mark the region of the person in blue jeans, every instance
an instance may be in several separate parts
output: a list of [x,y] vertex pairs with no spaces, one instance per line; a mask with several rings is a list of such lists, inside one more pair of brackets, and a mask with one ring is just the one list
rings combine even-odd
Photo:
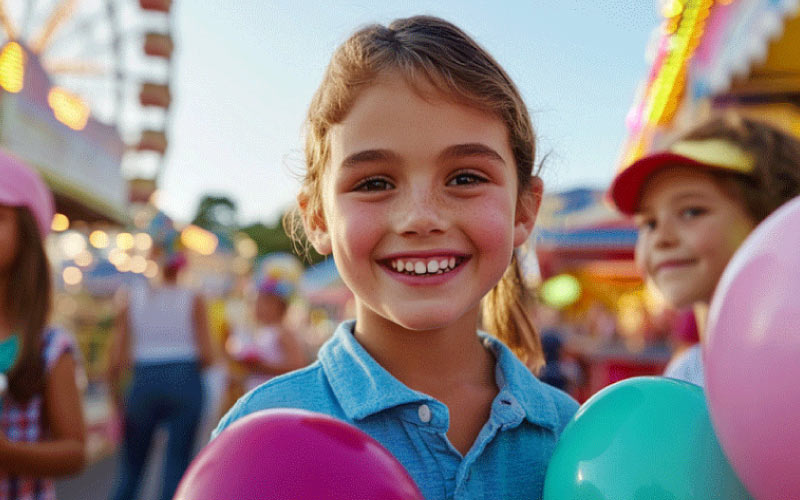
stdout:
[[[168,434],[160,499],[170,500],[191,458],[203,402],[202,369],[211,364],[211,349],[205,304],[201,297],[177,284],[178,273],[186,263],[185,257],[178,252],[164,257],[163,282],[159,287],[138,283],[128,288],[120,299],[120,307],[115,326],[116,334],[111,352],[110,379],[117,406],[123,418],[124,439],[120,453],[119,478],[111,499],[116,500],[136,500],[155,430],[160,426],[165,426]],[[121,387],[123,369],[132,363],[132,381],[125,397]]]
[[368,432],[399,459],[428,500],[541,498],[545,470],[562,430],[578,408],[572,397],[537,380],[523,362],[537,370],[544,362],[538,334],[527,315],[515,251],[532,233],[543,185],[534,173],[535,139],[527,109],[518,90],[498,63],[459,28],[439,18],[419,16],[360,29],[337,49],[308,111],[306,151],[307,174],[298,197],[300,216],[312,246],[323,255],[332,254],[341,278],[354,294],[356,320],[344,322],[321,349],[318,361],[306,368],[272,379],[244,396],[219,423],[217,434],[243,416],[268,408],[299,408],[329,414]]

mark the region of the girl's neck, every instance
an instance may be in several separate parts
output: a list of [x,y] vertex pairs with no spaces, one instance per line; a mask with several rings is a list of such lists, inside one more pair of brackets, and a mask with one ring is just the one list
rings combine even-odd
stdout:
[[695,319],[698,331],[698,335],[701,342],[703,341],[705,337],[708,315],[709,308],[709,304],[705,302],[699,302],[693,305],[693,310],[695,315]]
[[442,389],[455,384],[494,384],[494,374],[495,358],[483,345],[476,333],[478,314],[477,308],[455,323],[438,329],[422,331],[409,330],[378,315],[361,311],[357,305],[357,319],[355,329],[355,337],[377,362],[399,380],[411,388],[434,396]]

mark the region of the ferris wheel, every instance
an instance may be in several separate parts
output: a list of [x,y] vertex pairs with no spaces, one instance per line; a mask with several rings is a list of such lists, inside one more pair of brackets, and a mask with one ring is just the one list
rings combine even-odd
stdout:
[[[163,166],[163,159],[167,146],[166,131],[169,123],[170,89],[173,45],[170,10],[172,0],[0,0],[0,67],[19,56],[37,60],[54,87],[62,93],[56,96],[86,110],[86,114],[99,122],[115,127],[126,147],[122,162],[126,176],[157,178]],[[4,89],[8,90],[1,78]]]

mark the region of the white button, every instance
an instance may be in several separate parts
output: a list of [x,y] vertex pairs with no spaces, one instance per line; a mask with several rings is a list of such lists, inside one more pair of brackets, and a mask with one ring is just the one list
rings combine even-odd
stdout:
[[418,409],[418,415],[420,419],[423,423],[429,423],[432,415],[429,406],[425,404],[421,404]]

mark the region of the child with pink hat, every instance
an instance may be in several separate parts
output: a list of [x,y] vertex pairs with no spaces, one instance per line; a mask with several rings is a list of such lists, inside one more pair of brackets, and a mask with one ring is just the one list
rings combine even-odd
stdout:
[[80,394],[76,382],[78,351],[74,339],[61,329],[47,325],[52,292],[50,269],[43,242],[49,232],[54,210],[52,195],[37,173],[12,156],[0,150],[0,359],[1,378],[7,383],[0,398],[0,498],[17,499],[53,499],[55,492],[52,477],[75,474],[83,468],[85,461],[85,431]]

